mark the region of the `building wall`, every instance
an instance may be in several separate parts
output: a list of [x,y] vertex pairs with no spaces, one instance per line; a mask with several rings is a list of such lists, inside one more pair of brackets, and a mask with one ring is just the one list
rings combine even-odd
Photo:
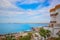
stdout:
[[[58,5],[57,5],[53,8],[50,10],[51,21],[56,21],[56,24],[55,22],[53,27],[50,28],[53,28],[49,30],[51,30],[53,35],[51,36],[55,37],[59,37],[55,34],[59,31],[60,31],[60,4]],[[50,24],[52,24],[51,22]],[[54,14],[55,14],[55,15],[54,16]],[[55,18],[54,19],[54,17],[55,17]]]
[[51,21],[56,21],[56,17],[51,17]]
[[58,9],[57,12],[58,14],[56,20],[58,25],[59,23],[60,25],[60,9]]
[[57,33],[60,29],[60,27],[56,27],[55,29],[54,27],[54,37],[58,37]]

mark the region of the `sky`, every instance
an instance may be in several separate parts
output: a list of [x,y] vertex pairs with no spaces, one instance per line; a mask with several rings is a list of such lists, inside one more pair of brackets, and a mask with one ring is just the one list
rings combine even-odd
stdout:
[[52,8],[53,8],[58,4],[60,4],[60,0],[0,0],[0,23],[49,23],[50,21],[50,14],[49,10]]

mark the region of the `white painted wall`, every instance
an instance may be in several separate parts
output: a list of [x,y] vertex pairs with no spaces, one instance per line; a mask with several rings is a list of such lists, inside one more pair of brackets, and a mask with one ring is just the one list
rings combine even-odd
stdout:
[[60,24],[60,9],[57,10],[58,14],[56,20],[57,20],[57,24]]
[[54,28],[54,37],[58,37],[58,35],[56,34],[60,29],[60,28]]
[[43,28],[51,31],[51,36],[53,37],[54,36],[53,33],[54,35],[53,28],[51,27],[45,27]]
[[51,17],[51,21],[56,21],[56,18],[55,17]]
[[50,28],[50,27],[46,29],[51,30],[52,33],[50,34],[54,37],[59,37],[55,34],[60,30],[60,26],[57,25],[58,24],[60,24],[60,9],[56,10],[57,11],[50,13],[53,14],[57,12],[58,12],[58,15],[56,16],[56,20],[52,15],[51,20],[52,21],[57,21],[57,22],[55,26],[52,28]]
[[60,30],[60,27],[56,26],[54,28],[50,27],[44,27],[44,29],[47,29],[51,31],[51,36],[53,37],[57,37],[59,36],[55,34]]
[[49,14],[55,14],[57,12],[52,12]]

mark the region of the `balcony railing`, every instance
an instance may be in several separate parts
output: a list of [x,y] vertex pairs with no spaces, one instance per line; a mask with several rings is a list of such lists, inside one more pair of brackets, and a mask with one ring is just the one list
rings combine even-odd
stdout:
[[56,21],[50,21],[50,23],[56,23]]
[[55,25],[53,24],[49,24],[49,27],[53,27]]
[[50,16],[57,16],[59,14],[57,13],[53,14],[50,14]]

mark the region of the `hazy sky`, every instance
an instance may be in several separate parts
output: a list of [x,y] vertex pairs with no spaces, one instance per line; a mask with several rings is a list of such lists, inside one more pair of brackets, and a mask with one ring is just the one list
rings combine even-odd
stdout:
[[60,0],[0,0],[0,23],[48,23],[50,20],[50,14],[49,10],[58,4],[60,4]]

